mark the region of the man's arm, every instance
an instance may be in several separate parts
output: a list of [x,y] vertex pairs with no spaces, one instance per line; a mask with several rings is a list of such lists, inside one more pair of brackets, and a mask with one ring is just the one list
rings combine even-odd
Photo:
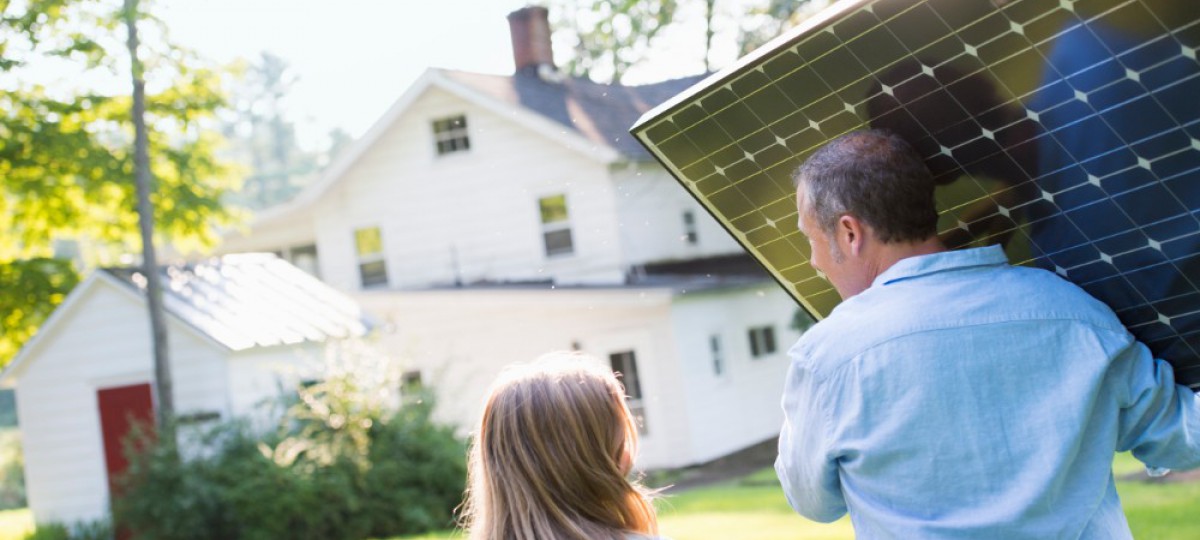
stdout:
[[1200,400],[1191,389],[1175,383],[1173,369],[1167,362],[1155,359],[1145,345],[1132,340],[1115,358],[1112,368],[1120,398],[1118,451],[1132,450],[1133,455],[1149,467],[1184,470],[1200,467]]
[[832,451],[830,436],[832,420],[817,381],[805,367],[794,361],[789,368],[783,399],[784,422],[780,434],[778,455],[775,468],[788,501],[792,508],[801,515],[818,522],[832,522],[846,513],[847,509],[840,483],[837,463]]

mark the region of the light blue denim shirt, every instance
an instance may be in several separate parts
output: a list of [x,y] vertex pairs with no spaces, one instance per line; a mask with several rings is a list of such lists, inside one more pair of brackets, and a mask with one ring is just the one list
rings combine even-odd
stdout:
[[790,504],[798,513],[818,521],[833,521],[849,511],[858,538],[994,538],[998,539],[1131,538],[1110,471],[1114,451],[1130,450],[1147,465],[1184,470],[1200,466],[1200,401],[1190,389],[1174,383],[1172,368],[1133,339],[1109,308],[1054,274],[1037,269],[1009,266],[999,246],[907,258],[888,269],[864,292],[840,304],[828,318],[811,328],[793,347],[783,403],[785,417],[776,468]]

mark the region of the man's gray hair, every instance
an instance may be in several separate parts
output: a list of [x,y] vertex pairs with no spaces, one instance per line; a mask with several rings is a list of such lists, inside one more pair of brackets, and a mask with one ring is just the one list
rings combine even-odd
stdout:
[[869,225],[880,240],[885,243],[920,241],[935,235],[938,218],[934,200],[935,183],[929,170],[914,149],[900,137],[882,130],[863,130],[849,133],[832,140],[809,157],[792,175],[797,189],[804,189],[804,211],[810,212],[818,225],[826,234],[832,234],[841,215],[852,215]]

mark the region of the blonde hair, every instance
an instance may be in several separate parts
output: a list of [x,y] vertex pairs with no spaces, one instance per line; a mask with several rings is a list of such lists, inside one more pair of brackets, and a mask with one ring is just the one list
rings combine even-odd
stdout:
[[531,364],[511,366],[491,388],[470,454],[468,491],[461,518],[471,540],[624,539],[629,532],[651,535],[658,533],[655,512],[645,489],[626,478],[637,448],[637,429],[625,402],[625,393],[610,369],[589,357],[571,353],[552,353]]

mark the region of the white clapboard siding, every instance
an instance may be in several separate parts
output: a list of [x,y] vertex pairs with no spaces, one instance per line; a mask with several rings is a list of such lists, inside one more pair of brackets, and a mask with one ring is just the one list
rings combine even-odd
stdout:
[[670,325],[670,290],[646,288],[506,290],[379,291],[359,294],[355,297],[367,310],[378,315],[390,330],[380,335],[380,345],[411,369],[420,369],[425,384],[434,388],[438,397],[436,417],[466,432],[475,428],[487,390],[505,364],[530,361],[546,352],[569,349],[574,345],[606,362],[608,354],[629,350],[635,351],[645,401],[649,432],[643,438],[638,467],[653,469],[694,463],[679,449],[688,447],[682,387],[677,383],[681,376]]
[[[353,243],[354,229],[381,226],[391,286],[416,287],[455,282],[546,280],[552,277],[561,282],[619,282],[623,277],[614,198],[605,165],[494,113],[433,86],[415,101],[319,202],[315,212],[322,277],[343,291],[358,288],[359,278]],[[545,257],[537,198],[562,193],[567,195],[575,254],[551,258]],[[437,157],[433,146],[432,120],[465,113],[471,145],[470,151]]]
[[[688,452],[700,461],[711,460],[777,435],[782,421],[780,401],[789,360],[786,352],[801,335],[790,327],[798,306],[775,282],[764,281],[760,284],[729,290],[689,293],[677,296],[673,305],[672,322],[678,344],[683,376],[680,386],[688,393],[684,399],[686,414],[681,414],[676,421],[688,423],[690,436]],[[749,327],[774,326],[776,350],[773,354],[752,358],[748,334]],[[715,375],[709,340],[712,335],[719,335],[725,365],[721,375]]]
[[295,346],[282,346],[255,348],[236,352],[230,356],[228,366],[228,383],[231,414],[236,417],[248,419],[255,422],[272,420],[281,411],[272,409],[267,403],[276,399],[282,392],[293,392],[301,381],[319,378],[322,366],[322,344],[310,342]]
[[[23,437],[28,501],[38,522],[96,519],[106,515],[109,502],[97,397],[97,391],[103,388],[150,382],[153,376],[149,323],[144,303],[130,292],[119,289],[123,286],[100,279],[74,303],[70,312],[53,329],[53,335],[43,336],[19,383],[17,391],[18,415]],[[181,413],[192,411],[214,411],[225,414],[225,378],[221,347],[199,336],[173,319],[168,322],[176,409]]]
[[259,214],[254,220],[240,228],[229,232],[224,235],[217,250],[217,254],[256,252],[273,252],[299,246],[312,245],[315,241],[315,233],[313,229],[313,221],[309,208],[290,208],[285,212],[266,211]]
[[[643,264],[667,261],[693,259],[741,253],[742,249],[733,238],[690,194],[657,163],[633,163],[613,168],[612,177],[619,214],[619,228],[624,256],[629,264]],[[692,244],[687,241],[683,215],[685,211],[690,211],[694,217],[698,242]]]

